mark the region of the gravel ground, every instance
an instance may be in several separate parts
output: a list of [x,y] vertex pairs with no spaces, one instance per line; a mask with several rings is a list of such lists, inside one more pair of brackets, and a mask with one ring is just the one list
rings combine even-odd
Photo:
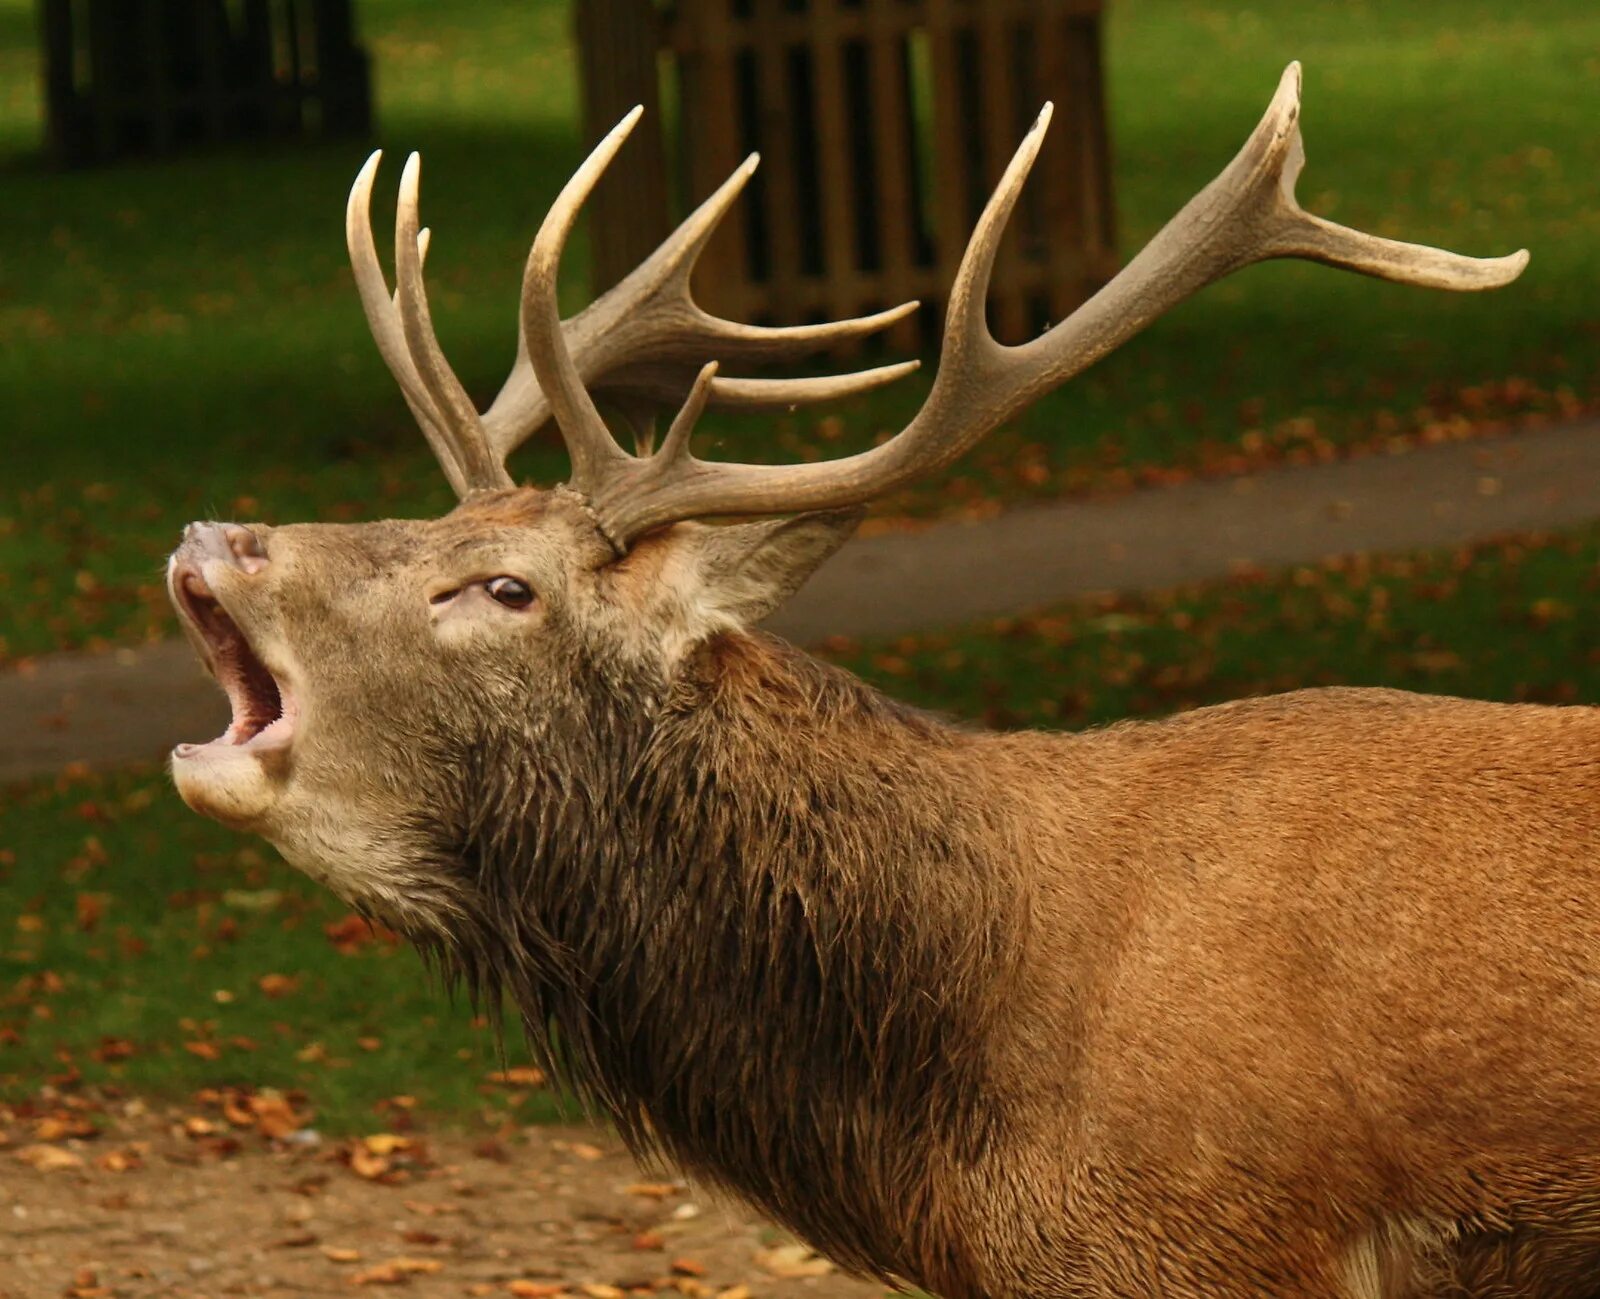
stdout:
[[419,1297],[520,1296],[524,1299],[621,1299],[626,1295],[783,1299],[884,1296],[886,1288],[847,1278],[746,1211],[724,1205],[669,1177],[640,1171],[612,1136],[589,1128],[529,1127],[475,1136],[399,1131],[334,1141],[301,1130],[286,1141],[268,1137],[233,1097],[158,1111],[139,1100],[91,1102],[69,1097],[11,1109],[0,1154],[0,1299],[218,1299],[222,1296],[307,1297],[396,1292]]

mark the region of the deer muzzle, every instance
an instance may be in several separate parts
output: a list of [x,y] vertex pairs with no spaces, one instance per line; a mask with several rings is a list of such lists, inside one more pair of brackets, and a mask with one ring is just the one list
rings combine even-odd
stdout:
[[256,819],[250,814],[268,792],[266,786],[283,773],[294,737],[297,709],[281,671],[275,671],[252,640],[241,594],[244,587],[270,577],[270,562],[257,533],[236,523],[191,523],[168,564],[168,591],[185,631],[229,701],[233,715],[225,732],[207,743],[182,743],[173,750],[173,771],[181,794],[198,810],[232,824],[246,824]]

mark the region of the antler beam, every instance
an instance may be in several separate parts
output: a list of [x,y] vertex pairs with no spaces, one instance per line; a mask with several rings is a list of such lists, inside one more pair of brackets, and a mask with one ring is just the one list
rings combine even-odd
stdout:
[[[684,518],[786,512],[858,504],[948,464],[988,433],[1046,392],[1075,376],[1192,293],[1250,263],[1278,257],[1306,258],[1397,282],[1458,291],[1499,287],[1516,278],[1528,261],[1525,250],[1502,258],[1479,259],[1382,238],[1334,224],[1301,210],[1293,189],[1304,159],[1299,127],[1300,67],[1288,66],[1266,114],[1230,165],[1179,212],[1117,276],[1068,318],[1037,339],[1015,348],[999,344],[986,328],[985,296],[999,240],[1041,144],[1052,111],[1048,104],[1022,142],[978,222],[952,286],[937,378],[922,409],[898,436],[868,452],[822,464],[775,466],[703,462],[678,447],[673,455],[635,456],[599,446],[593,405],[559,357],[559,334],[550,330],[551,308],[545,307],[545,333],[553,348],[534,363],[542,383],[565,389],[559,421],[588,429],[595,441],[573,483],[587,494],[608,535],[619,548],[646,531]],[[608,136],[568,188],[580,200],[621,141]]]

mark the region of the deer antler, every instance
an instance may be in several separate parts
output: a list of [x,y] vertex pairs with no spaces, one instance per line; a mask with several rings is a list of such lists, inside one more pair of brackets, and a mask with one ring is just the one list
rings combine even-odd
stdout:
[[[827,463],[777,466],[703,462],[689,454],[683,420],[655,454],[631,457],[610,438],[568,352],[554,304],[555,261],[577,209],[632,125],[630,117],[602,142],[566,187],[540,233],[529,268],[540,262],[537,302],[525,301],[523,322],[534,370],[553,404],[574,457],[573,487],[587,495],[609,538],[620,549],[646,531],[684,518],[785,512],[859,504],[951,462],[993,428],[1102,357],[1187,296],[1238,269],[1269,257],[1302,257],[1402,283],[1456,290],[1480,290],[1510,283],[1526,265],[1527,253],[1482,260],[1351,230],[1302,211],[1293,190],[1304,156],[1298,125],[1300,67],[1287,67],[1265,116],[1229,166],[1181,210],[1117,276],[1068,318],[1027,345],[1003,346],[990,335],[985,318],[985,296],[996,249],[1051,118],[1048,103],[1018,148],[971,237],[951,291],[938,374],[923,408],[897,436],[872,450]],[[701,374],[701,385],[720,382]]]
[[[505,459],[552,417],[552,403],[529,361],[529,302],[555,301],[554,266],[543,283],[543,263],[531,256],[525,276],[517,361],[493,404],[480,415],[446,360],[433,330],[422,273],[430,234],[419,226],[420,158],[412,153],[403,170],[396,219],[396,287],[391,297],[376,251],[370,220],[371,194],[381,156],[377,150],[358,173],[347,203],[347,242],[360,298],[378,348],[457,494],[510,485]],[[647,403],[680,403],[693,388],[704,357],[714,349],[725,361],[787,361],[882,329],[917,308],[914,302],[866,317],[806,326],[758,328],[705,313],[693,300],[689,283],[695,264],[714,231],[756,169],[754,154],[632,273],[570,321],[554,320],[576,384],[603,391],[631,413]],[[794,379],[720,378],[711,383],[705,399],[725,408],[762,409],[816,403],[876,388],[911,371],[916,361],[851,373]],[[608,140],[626,135],[643,111],[636,108]]]

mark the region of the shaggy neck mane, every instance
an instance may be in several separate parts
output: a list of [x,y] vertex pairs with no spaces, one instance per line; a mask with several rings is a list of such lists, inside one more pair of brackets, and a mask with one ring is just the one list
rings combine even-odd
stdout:
[[[481,909],[470,934],[452,934],[447,956],[477,992],[513,998],[535,1052],[586,1102],[610,1115],[635,1152],[666,1155],[698,1175],[731,1188],[864,1272],[926,1269],[932,1188],[940,1167],[971,1168],[999,1138],[986,1067],[986,1034],[1016,970],[1023,899],[1015,880],[997,877],[975,843],[986,808],[971,737],[888,700],[857,680],[767,637],[740,633],[709,643],[651,710],[619,687],[608,714],[567,718],[588,744],[543,745],[520,733],[518,763],[482,769],[518,772],[513,783],[490,794],[462,852]],[[884,1258],[887,1240],[902,1240],[899,1260]]]

